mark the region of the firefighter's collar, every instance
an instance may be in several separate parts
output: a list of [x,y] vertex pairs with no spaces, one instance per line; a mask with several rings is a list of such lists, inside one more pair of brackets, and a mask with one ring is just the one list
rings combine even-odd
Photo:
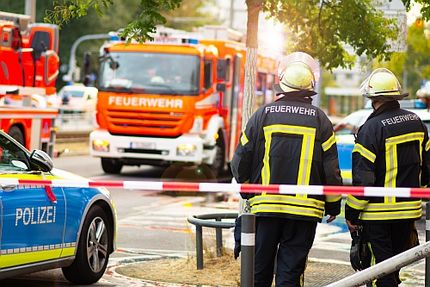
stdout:
[[372,113],[369,117],[368,119],[369,119],[376,116],[381,114],[387,111],[400,108],[400,105],[398,101],[396,100],[392,100],[394,101],[389,101],[383,102],[381,106],[380,106],[375,110]]
[[312,98],[311,97],[317,94],[316,92],[307,90],[303,90],[299,91],[296,91],[279,94],[277,95],[281,97],[276,100],[277,101],[294,101],[299,102],[310,103],[312,102]]

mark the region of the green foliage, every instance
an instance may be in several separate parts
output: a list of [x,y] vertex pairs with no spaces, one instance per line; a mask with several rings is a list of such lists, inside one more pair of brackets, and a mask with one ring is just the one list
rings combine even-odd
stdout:
[[[175,9],[180,6],[181,0],[140,0],[140,4],[138,8],[139,13],[135,19],[130,21],[123,31],[121,36],[139,41],[143,41],[151,38],[150,33],[155,32],[155,26],[159,24],[163,24],[167,21],[161,14],[161,13]],[[46,11],[45,21],[48,22],[57,24],[61,26],[69,22],[73,19],[77,19],[87,15],[87,11],[91,8],[93,8],[99,16],[104,15],[109,8],[115,9],[113,0],[56,0],[54,3],[54,9]]]
[[397,34],[397,28],[394,24],[394,20],[384,18],[382,13],[375,8],[372,0],[319,1],[315,0],[292,0],[288,1],[274,0],[266,0],[264,8],[270,15],[284,21],[292,30],[294,34],[292,49],[304,51],[318,58],[325,68],[330,69],[340,66],[349,67],[354,63],[353,59],[347,57],[344,43],[348,44],[360,55],[365,54],[372,58],[381,55],[385,58],[389,58],[389,47],[386,39],[394,39]]
[[414,1],[408,0],[402,0],[406,7],[409,9],[412,3],[410,2],[413,2],[422,6],[420,11],[422,16],[424,20],[430,20],[430,1],[428,0],[412,0]]
[[100,0],[96,1],[90,0],[55,0],[53,3],[53,10],[46,10],[46,16],[44,20],[49,23],[55,23],[61,26],[62,24],[70,22],[70,20],[81,17],[86,16],[89,8],[94,8],[98,15],[104,14],[102,8],[108,8],[113,3],[112,0]]

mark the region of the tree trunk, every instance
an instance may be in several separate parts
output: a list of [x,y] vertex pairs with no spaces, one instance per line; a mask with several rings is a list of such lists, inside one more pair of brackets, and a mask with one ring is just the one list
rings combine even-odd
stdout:
[[248,120],[252,114],[253,110],[253,104],[255,97],[255,86],[257,61],[258,45],[258,23],[259,13],[261,9],[263,0],[246,0],[248,16],[247,23],[246,55],[244,96],[242,110],[242,129],[244,129]]

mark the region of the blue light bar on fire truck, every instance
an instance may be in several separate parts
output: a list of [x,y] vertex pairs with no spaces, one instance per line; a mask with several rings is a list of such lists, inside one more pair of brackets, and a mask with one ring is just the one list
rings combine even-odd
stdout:
[[159,43],[178,44],[198,44],[199,42],[199,40],[194,38],[178,37],[160,36],[155,36],[152,41],[149,42],[154,43]]
[[118,32],[114,32],[112,31],[107,34],[110,36],[110,39],[108,40],[113,41],[120,41],[120,36],[119,38]]

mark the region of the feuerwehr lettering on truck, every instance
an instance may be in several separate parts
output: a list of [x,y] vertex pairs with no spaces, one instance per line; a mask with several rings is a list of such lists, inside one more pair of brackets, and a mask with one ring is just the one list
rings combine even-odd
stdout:
[[109,105],[112,105],[128,107],[136,107],[159,108],[179,108],[177,109],[183,108],[183,99],[161,98],[148,98],[142,97],[120,96],[110,96],[108,102],[109,100]]

